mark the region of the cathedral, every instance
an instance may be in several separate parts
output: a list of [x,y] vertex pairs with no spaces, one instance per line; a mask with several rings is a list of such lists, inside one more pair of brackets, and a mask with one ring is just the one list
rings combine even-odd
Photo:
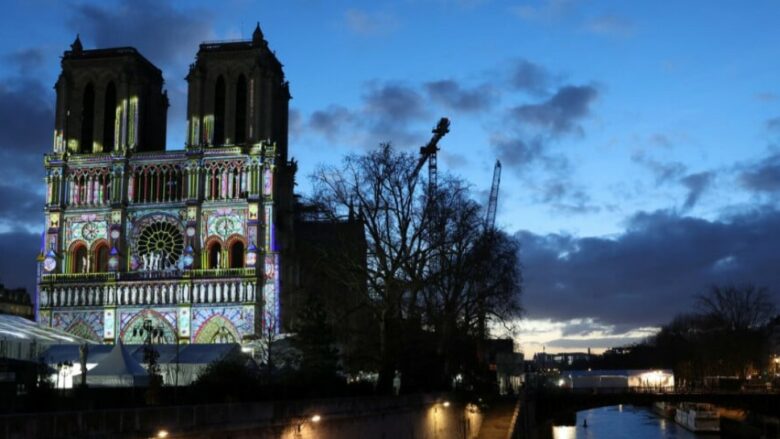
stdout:
[[103,343],[246,343],[270,331],[280,332],[280,297],[287,281],[286,255],[291,245],[295,162],[288,159],[288,104],[290,95],[281,64],[269,47],[258,25],[251,40],[202,43],[187,76],[188,88],[186,145],[183,150],[165,151],[167,100],[161,71],[132,47],[86,50],[78,38],[62,56],[60,75],[56,83],[56,106],[52,153],[45,154],[45,225],[38,279],[38,320],[43,324]]

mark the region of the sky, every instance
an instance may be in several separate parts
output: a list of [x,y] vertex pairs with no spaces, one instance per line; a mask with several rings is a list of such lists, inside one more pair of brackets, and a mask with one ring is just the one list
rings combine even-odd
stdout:
[[185,140],[186,72],[202,40],[249,39],[257,21],[284,67],[293,98],[290,104],[290,153],[299,163],[297,192],[308,194],[310,173],[320,164],[336,164],[348,153],[363,153],[385,141],[412,153],[429,138],[433,125],[443,116],[451,118],[451,131],[440,143],[440,169],[467,179],[477,200],[486,204],[495,160],[503,164],[496,224],[520,239],[525,315],[516,338],[526,353],[602,349],[639,341],[678,314],[695,310],[695,296],[713,285],[751,283],[768,288],[776,304],[780,289],[780,142],[780,2],[688,2],[551,0],[523,1],[462,0],[338,1],[201,1],[171,2],[147,0],[81,1],[31,0],[4,5],[0,25],[0,283],[34,290],[34,269],[43,224],[43,153],[52,149],[54,85],[59,73],[59,58],[79,33],[85,49],[132,45],[162,70],[170,99],[167,150],[182,149]]

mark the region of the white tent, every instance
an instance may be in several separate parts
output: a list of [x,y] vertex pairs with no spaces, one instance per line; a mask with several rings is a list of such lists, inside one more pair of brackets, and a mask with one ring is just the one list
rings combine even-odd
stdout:
[[[149,375],[145,369],[136,361],[120,341],[113,348],[110,353],[103,358],[95,367],[87,372],[87,385],[95,387],[124,387],[145,386],[149,384]],[[80,377],[74,376],[74,382],[80,382]]]

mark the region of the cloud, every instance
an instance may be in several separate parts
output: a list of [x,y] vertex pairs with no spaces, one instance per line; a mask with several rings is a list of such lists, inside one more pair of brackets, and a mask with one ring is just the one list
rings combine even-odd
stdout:
[[760,101],[763,102],[774,102],[778,100],[780,100],[780,95],[777,94],[772,92],[760,92],[755,94],[755,98]]
[[776,117],[770,119],[766,121],[766,126],[767,130],[780,133],[780,117]]
[[602,15],[587,20],[584,27],[586,31],[596,34],[604,35],[629,36],[634,33],[634,24],[626,18],[610,14]]
[[567,85],[560,88],[552,97],[538,104],[527,104],[516,107],[511,110],[511,117],[520,124],[531,125],[544,130],[553,138],[566,133],[575,133],[580,135],[584,133],[581,127],[577,122],[589,114],[591,105],[599,95],[595,87],[588,85],[583,86]]
[[4,61],[16,67],[19,75],[23,77],[29,75],[38,70],[44,65],[44,51],[40,48],[28,48],[26,49],[21,49],[3,56]]
[[53,109],[53,92],[39,82],[21,77],[5,78],[0,84],[0,120],[4,120],[0,127],[0,173],[3,177],[0,186],[0,230],[7,230],[15,228],[28,228],[42,221],[43,185],[44,168],[43,163],[43,154],[51,149],[54,120]]
[[[780,273],[774,268],[776,251],[780,243],[780,210],[765,208],[712,221],[682,216],[669,211],[641,212],[629,218],[625,232],[613,238],[579,237],[558,234],[538,235],[523,231],[516,235],[521,241],[521,260],[524,279],[524,304],[530,318],[560,320],[589,317],[605,324],[627,327],[656,326],[670,321],[674,315],[692,310],[695,295],[712,284],[752,282],[778,292],[780,288]],[[729,270],[723,270],[723,258],[729,258]]]
[[514,60],[510,69],[509,82],[510,87],[517,90],[525,91],[532,94],[539,95],[543,95],[547,94],[549,88],[555,80],[552,74],[544,67],[523,59]]
[[40,251],[41,235],[24,231],[15,230],[0,234],[0,282],[9,288],[25,287],[29,293],[33,293],[35,289],[36,269],[36,257]]
[[431,99],[437,102],[447,108],[455,111],[470,112],[483,111],[489,108],[494,100],[494,90],[488,84],[483,84],[473,88],[464,88],[455,80],[450,79],[424,83],[423,88]]
[[739,172],[739,180],[743,187],[753,192],[775,195],[780,194],[780,153],[775,153],[755,163],[746,166]]
[[652,172],[654,176],[656,186],[678,179],[686,172],[687,166],[680,162],[673,161],[665,162],[659,161],[647,156],[645,152],[640,150],[633,153],[631,157],[632,161],[643,166]]
[[695,206],[701,196],[711,185],[714,178],[714,173],[710,171],[691,174],[681,179],[681,183],[687,188],[688,192],[683,208],[684,210],[688,210]]
[[348,29],[357,34],[363,36],[374,36],[385,35],[393,32],[399,25],[397,18],[392,14],[385,12],[368,12],[355,9],[348,9],[344,15],[345,22]]
[[500,136],[494,136],[491,142],[503,163],[508,166],[519,170],[526,167],[544,157],[544,144],[542,140],[539,136],[526,140],[521,138],[508,138]]
[[352,109],[336,104],[332,104],[323,109],[312,112],[305,126],[308,131],[323,136],[330,142],[343,142],[370,148],[381,142],[391,142],[402,147],[417,145],[424,140],[425,130],[416,128],[418,123],[429,120],[429,112],[422,95],[416,88],[400,82],[386,82],[372,81],[364,84],[364,92],[356,109]]
[[213,36],[212,25],[215,14],[199,10],[178,10],[170,3],[151,0],[119,0],[118,4],[107,5],[82,3],[72,5],[73,14],[68,21],[69,25],[82,35],[82,39],[90,42],[98,47],[132,46],[138,48],[146,57],[159,66],[190,61],[199,44]]

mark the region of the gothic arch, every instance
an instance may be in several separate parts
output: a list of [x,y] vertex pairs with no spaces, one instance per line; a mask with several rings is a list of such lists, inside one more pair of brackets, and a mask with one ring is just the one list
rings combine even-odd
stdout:
[[216,236],[211,236],[206,241],[204,246],[205,252],[205,268],[212,269],[221,268],[221,254],[224,247],[222,240]]
[[[131,318],[121,329],[120,334],[120,338],[124,344],[143,344],[149,335],[143,327],[144,322],[148,320],[152,323],[152,341],[155,343],[175,343],[176,329],[161,313],[151,309],[144,309]],[[162,329],[162,334],[158,333],[159,329]]]
[[239,332],[231,321],[222,315],[217,314],[210,317],[196,330],[194,338],[194,343],[203,344],[226,343],[239,343],[240,339]]
[[85,263],[89,255],[87,243],[81,240],[76,240],[70,246],[68,252],[68,268],[70,273],[82,273],[86,272],[87,266]]
[[92,260],[91,269],[92,272],[108,272],[108,261],[110,249],[108,241],[104,239],[99,239],[94,242],[90,252]]
[[97,341],[101,341],[100,337],[89,324],[82,319],[77,317],[66,329],[66,331],[71,334],[87,339]]
[[226,241],[226,247],[228,255],[228,268],[245,268],[245,252],[247,247],[246,240],[242,235],[234,234],[229,237]]

